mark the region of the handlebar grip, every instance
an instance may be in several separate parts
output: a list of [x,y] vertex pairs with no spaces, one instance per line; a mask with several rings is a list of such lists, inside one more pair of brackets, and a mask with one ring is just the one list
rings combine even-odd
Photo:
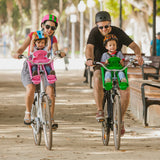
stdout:
[[93,65],[96,65],[96,61],[93,61]]
[[22,59],[24,55],[19,55],[18,58],[21,59]]

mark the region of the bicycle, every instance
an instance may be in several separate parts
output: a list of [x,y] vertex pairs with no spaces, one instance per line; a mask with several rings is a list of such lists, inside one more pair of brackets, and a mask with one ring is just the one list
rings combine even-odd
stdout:
[[[121,103],[119,89],[125,90],[129,85],[128,86],[127,68],[129,65],[134,63],[136,61],[132,59],[130,59],[130,61],[125,67],[119,66],[120,58],[116,57],[111,57],[111,58],[107,60],[115,64],[115,61],[118,65],[115,67],[110,67],[110,69],[106,67],[103,63],[99,62],[95,62],[92,64],[97,65],[101,65],[102,79],[104,94],[102,105],[103,107],[104,115],[105,119],[102,121],[102,141],[105,146],[106,146],[109,144],[110,134],[111,129],[113,132],[114,141],[115,149],[118,150],[119,150],[120,146],[121,136],[122,118],[121,111]],[[110,71],[111,71],[112,75],[111,82],[105,83],[104,76],[105,70]],[[117,72],[119,72],[120,71],[124,71],[127,81],[127,82],[120,82],[120,80],[118,76],[117,77]]]
[[[53,67],[53,63],[51,63],[55,58],[49,59],[46,57],[45,57],[47,54],[47,52],[42,50],[38,50],[34,52],[35,59],[34,57],[32,61],[30,58],[23,55],[19,56],[19,58],[24,58],[26,59],[29,66],[30,77],[31,77],[33,83],[36,84],[40,84],[40,89],[36,89],[34,96],[34,101],[32,105],[31,114],[31,118],[32,122],[31,125],[33,133],[34,141],[36,145],[40,145],[41,141],[42,129],[44,133],[44,137],[46,148],[49,150],[51,150],[52,146],[52,125],[50,111],[51,101],[48,96],[45,92],[44,82],[45,74],[47,77],[47,79],[49,83],[55,83],[56,79],[56,76],[54,75],[47,75],[47,73],[44,66],[46,64],[51,64],[52,69],[54,69]],[[31,68],[30,64],[34,64],[38,66],[38,75],[32,76]]]

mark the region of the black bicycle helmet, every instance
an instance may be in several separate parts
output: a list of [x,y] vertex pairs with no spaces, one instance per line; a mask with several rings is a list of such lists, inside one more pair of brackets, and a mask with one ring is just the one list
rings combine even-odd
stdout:
[[95,21],[96,23],[106,21],[111,21],[111,18],[109,13],[105,11],[101,11],[97,13],[95,19]]
[[118,40],[118,39],[115,35],[111,34],[107,34],[109,35],[106,35],[103,41],[103,45],[106,46],[107,42],[113,40],[115,40],[117,44]]

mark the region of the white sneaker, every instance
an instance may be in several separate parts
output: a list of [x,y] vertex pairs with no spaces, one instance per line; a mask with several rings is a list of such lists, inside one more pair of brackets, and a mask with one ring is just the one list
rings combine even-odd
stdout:
[[105,83],[111,82],[111,79],[109,78],[108,77],[105,81]]
[[126,78],[122,78],[121,81],[122,82],[127,82]]

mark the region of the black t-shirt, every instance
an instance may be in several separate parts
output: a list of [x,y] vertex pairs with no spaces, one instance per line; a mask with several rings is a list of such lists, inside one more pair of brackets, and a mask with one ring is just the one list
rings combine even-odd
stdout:
[[[90,33],[88,39],[87,44],[91,44],[94,45],[94,55],[95,59],[93,60],[98,61],[102,60],[101,59],[102,54],[105,52],[107,52],[106,48],[103,45],[103,41],[104,37],[100,32],[98,29],[98,27],[97,26],[93,28]],[[128,46],[134,41],[121,29],[117,27],[113,26],[111,26],[112,28],[111,32],[108,34],[113,34],[118,38],[117,51],[121,51],[121,49],[123,45]]]

